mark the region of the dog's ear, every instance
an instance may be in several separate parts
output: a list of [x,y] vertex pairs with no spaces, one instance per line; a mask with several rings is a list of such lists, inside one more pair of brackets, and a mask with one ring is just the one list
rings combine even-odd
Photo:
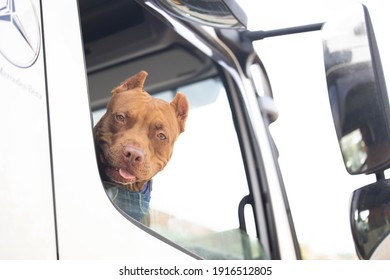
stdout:
[[132,76],[123,82],[117,87],[112,90],[111,93],[113,94],[118,93],[124,91],[130,90],[135,88],[139,88],[141,91],[143,88],[143,86],[145,81],[148,74],[146,71],[140,71],[140,72]]
[[181,93],[177,93],[171,104],[174,108],[178,119],[179,124],[180,132],[183,132],[185,128],[185,124],[188,116],[189,106],[187,99],[185,95]]

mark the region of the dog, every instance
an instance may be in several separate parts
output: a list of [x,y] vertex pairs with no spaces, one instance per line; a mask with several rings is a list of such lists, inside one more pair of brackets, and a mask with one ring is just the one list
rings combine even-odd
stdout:
[[139,221],[148,213],[152,178],[166,166],[172,155],[175,141],[184,130],[189,110],[189,104],[184,94],[178,92],[170,103],[153,97],[143,89],[144,83],[148,74],[146,71],[141,71],[137,74],[132,76],[111,91],[112,96],[107,106],[107,111],[93,129],[96,152],[99,170],[107,193],[116,206],[130,216]]

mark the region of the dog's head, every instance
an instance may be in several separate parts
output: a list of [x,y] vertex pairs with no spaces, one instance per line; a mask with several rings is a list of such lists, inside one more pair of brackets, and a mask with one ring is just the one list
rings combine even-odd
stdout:
[[117,87],[112,90],[112,97],[107,107],[107,111],[94,128],[94,133],[97,155],[101,176],[105,179],[122,185],[134,191],[140,191],[147,181],[164,168],[171,157],[174,144],[180,133],[184,131],[186,121],[188,114],[188,103],[186,98],[182,93],[177,93],[173,101],[169,103],[153,97],[142,89],[147,75],[146,71],[142,71],[129,78]]

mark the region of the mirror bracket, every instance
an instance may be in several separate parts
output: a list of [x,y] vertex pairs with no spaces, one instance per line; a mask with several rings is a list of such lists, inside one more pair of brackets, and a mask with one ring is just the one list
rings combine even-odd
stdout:
[[384,171],[379,171],[375,173],[377,182],[380,181],[387,179],[385,178],[385,174]]
[[322,21],[321,23],[317,23],[306,25],[292,27],[272,30],[265,31],[259,30],[261,31],[251,31],[247,30],[240,32],[240,36],[243,41],[249,41],[251,42],[261,40],[266,38],[279,36],[288,35],[307,32],[320,31],[324,23]]

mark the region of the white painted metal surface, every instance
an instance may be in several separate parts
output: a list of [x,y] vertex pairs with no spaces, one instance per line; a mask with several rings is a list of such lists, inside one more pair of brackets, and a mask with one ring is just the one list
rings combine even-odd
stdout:
[[[40,44],[42,37],[39,31],[40,25],[39,1],[23,1],[14,11],[8,2],[1,12],[5,19],[0,21],[0,106],[1,133],[0,142],[0,259],[52,259],[56,257],[55,229],[52,196],[48,128],[46,106],[46,97],[43,54]],[[8,12],[9,18],[5,17]]]

